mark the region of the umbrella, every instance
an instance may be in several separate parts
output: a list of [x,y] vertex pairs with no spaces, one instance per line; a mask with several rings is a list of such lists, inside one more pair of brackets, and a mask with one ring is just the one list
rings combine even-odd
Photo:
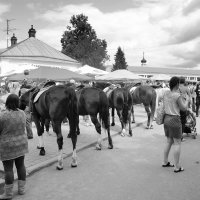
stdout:
[[144,78],[140,76],[129,71],[124,69],[122,69],[114,71],[102,76],[95,77],[96,80],[135,80],[142,79]]
[[66,81],[71,79],[78,80],[89,80],[93,79],[87,76],[76,73],[69,70],[65,69],[50,67],[40,67],[37,69],[31,70],[29,71],[29,75],[25,75],[22,73],[18,74],[8,77],[7,81],[8,80],[17,81],[22,80],[26,78],[28,78],[34,80],[41,80],[39,79],[45,80],[49,79],[57,81]]
[[90,66],[88,65],[83,65],[85,66],[79,68],[74,72],[80,73],[78,74],[83,74],[88,75],[86,74],[97,75],[104,75],[109,73],[106,71],[101,70]]

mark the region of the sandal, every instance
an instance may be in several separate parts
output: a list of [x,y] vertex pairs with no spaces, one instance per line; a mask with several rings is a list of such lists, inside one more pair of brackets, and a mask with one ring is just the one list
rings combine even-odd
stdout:
[[174,165],[169,162],[167,164],[163,164],[162,167],[174,167]]
[[179,169],[175,169],[174,172],[176,173],[184,171],[184,168],[180,167]]

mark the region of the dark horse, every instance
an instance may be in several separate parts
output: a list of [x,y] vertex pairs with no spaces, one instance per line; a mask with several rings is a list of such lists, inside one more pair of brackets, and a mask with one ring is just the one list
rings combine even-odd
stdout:
[[[90,115],[91,120],[92,122],[95,126],[96,130],[99,134],[99,138],[97,142],[96,149],[99,150],[101,149],[101,124],[106,131],[107,129],[108,137],[108,148],[112,149],[113,145],[112,140],[110,134],[110,128],[109,109],[109,103],[106,94],[101,90],[97,88],[89,87],[84,87],[86,88],[82,88],[77,91],[76,92],[78,104],[78,113],[83,116],[86,115]],[[100,123],[97,118],[97,117],[98,113],[99,115]],[[79,135],[79,126],[77,129]]]
[[[77,167],[76,149],[77,135],[76,130],[78,122],[79,122],[78,117],[77,103],[77,99],[75,91],[72,87],[68,87],[61,85],[59,86],[53,86],[47,90],[43,92],[37,101],[33,105],[32,112],[33,120],[36,126],[39,139],[40,147],[40,155],[45,155],[44,145],[43,140],[44,127],[45,119],[50,119],[52,123],[53,130],[57,136],[57,141],[59,152],[57,169],[63,169],[63,156],[62,152],[63,146],[63,137],[61,131],[61,124],[64,118],[66,117],[69,119],[70,133],[73,146],[73,151],[71,167]],[[20,107],[22,110],[29,105],[31,98],[32,93],[34,92],[35,88],[33,88],[24,93],[20,98]]]
[[[133,105],[140,104],[143,104],[147,113],[148,118],[147,125],[147,129],[154,127],[152,125],[152,124],[155,112],[156,104],[156,93],[155,89],[150,86],[146,85],[139,85],[141,86],[132,87],[134,86],[129,86],[127,87],[131,93],[133,102]],[[135,123],[134,110],[133,106],[132,107],[132,111],[133,123]]]
[[116,109],[118,117],[119,117],[121,124],[122,129],[121,134],[123,136],[125,136],[125,132],[126,132],[125,128],[128,122],[129,124],[129,135],[132,136],[131,121],[131,117],[132,99],[131,95],[129,92],[126,88],[116,88],[110,93],[109,98],[109,105],[112,110],[112,124],[110,125],[114,126],[115,125],[114,118],[114,110]]

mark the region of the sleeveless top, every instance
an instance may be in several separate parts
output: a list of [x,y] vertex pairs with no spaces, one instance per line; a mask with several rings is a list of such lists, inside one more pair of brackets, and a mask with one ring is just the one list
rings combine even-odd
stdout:
[[171,115],[176,115],[180,116],[180,109],[178,105],[178,102],[177,101],[180,96],[180,93],[176,92],[166,91],[164,95],[164,109],[166,114]]
[[25,114],[22,110],[14,111],[5,110],[0,113],[0,160],[4,161],[5,160],[9,160],[17,158],[24,155],[26,153],[28,153],[28,141],[27,136],[25,130],[26,122],[26,118]]

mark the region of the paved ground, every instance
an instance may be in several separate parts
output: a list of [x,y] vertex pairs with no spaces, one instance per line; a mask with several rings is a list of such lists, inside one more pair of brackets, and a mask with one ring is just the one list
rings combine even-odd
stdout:
[[[25,158],[25,162],[27,170],[28,175],[29,174],[53,163],[57,162],[57,158],[58,148],[56,140],[56,136],[54,135],[53,134],[52,130],[49,132],[53,135],[50,136],[45,133],[44,136],[46,155],[44,156],[39,156],[39,151],[36,147],[38,144],[38,140],[36,130],[36,129],[33,125],[34,139],[29,140],[29,152],[26,156]],[[83,121],[81,116],[80,118],[80,129],[81,133],[79,137],[78,138],[77,146],[77,150],[80,150],[89,147],[87,146],[96,145],[94,144],[97,140],[97,134],[94,127],[95,126],[91,126],[87,127]],[[64,139],[63,151],[65,156],[70,156],[70,155],[72,151],[72,147],[71,140],[67,138],[67,135],[69,131],[68,125],[63,125],[62,127],[62,131]],[[132,125],[133,129],[135,127],[142,122],[146,121],[147,120],[145,110],[144,112],[144,107],[140,106],[136,106],[135,108],[135,112],[136,124]],[[116,120],[117,124],[114,128],[112,126],[111,135],[115,135],[120,129],[118,120]],[[1,186],[4,182],[3,177],[3,167],[1,161],[0,163],[0,184]],[[104,143],[107,147],[107,139]],[[103,132],[103,137],[105,138],[106,136]]]
[[[177,174],[173,173],[173,168],[165,168],[161,167],[163,156],[163,151],[165,140],[163,126],[154,125],[154,129],[149,130],[145,129],[144,123],[133,129],[133,137],[122,137],[118,135],[113,138],[114,150],[107,150],[107,142],[104,142],[102,151],[95,151],[93,146],[78,153],[78,168],[70,168],[70,158],[64,159],[64,169],[61,171],[56,170],[56,164],[45,168],[32,175],[27,178],[26,194],[22,196],[17,194],[17,185],[15,182],[14,193],[14,199],[19,200],[61,200],[65,199],[72,200],[124,200],[174,200],[199,200],[200,194],[199,186],[200,170],[199,164],[200,158],[199,148],[200,136],[195,140],[190,137],[186,137],[186,141],[182,143],[181,164],[185,169],[185,171]],[[173,146],[168,159],[173,163]],[[198,132],[200,130],[198,125]]]

